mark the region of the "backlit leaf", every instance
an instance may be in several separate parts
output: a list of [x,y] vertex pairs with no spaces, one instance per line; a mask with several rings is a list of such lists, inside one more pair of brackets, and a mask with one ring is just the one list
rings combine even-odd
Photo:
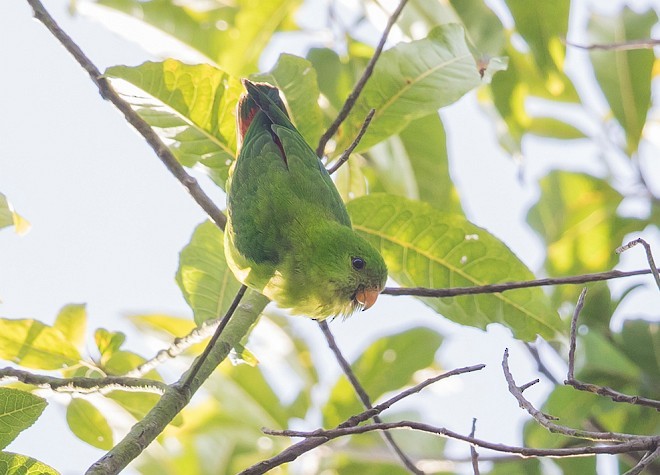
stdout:
[[201,224],[195,229],[190,242],[180,253],[179,267],[176,276],[177,282],[186,300],[193,310],[195,321],[198,325],[207,320],[222,317],[235,297],[240,285],[227,266],[224,251],[222,231],[212,222],[208,221]]
[[2,318],[0,322],[0,358],[29,368],[53,370],[76,365],[81,359],[81,355],[68,339],[57,329],[46,325],[36,320],[28,319],[11,320]]
[[85,342],[85,335],[87,319],[86,304],[70,304],[63,307],[58,314],[53,327],[59,330],[68,341],[78,348],[82,348]]
[[644,227],[644,223],[630,218],[624,218],[617,215],[617,209],[623,199],[622,195],[603,180],[585,174],[560,171],[553,171],[540,181],[541,195],[538,202],[528,212],[527,219],[531,226],[547,244],[547,253],[546,270],[551,275],[568,275],[603,271],[611,269],[619,258],[614,251],[620,244],[627,233]]
[[341,150],[352,141],[355,132],[359,129],[370,109],[374,108],[376,112],[368,130],[358,146],[357,151],[364,150],[405,128],[410,121],[431,114],[441,107],[451,104],[481,83],[475,62],[465,42],[463,27],[455,24],[449,24],[433,29],[426,38],[408,43],[402,43],[384,52],[377,63],[372,76],[367,83],[342,129],[339,140]]
[[[24,430],[31,426],[39,417],[45,408],[47,404],[46,400],[27,392],[9,388],[4,388],[0,387],[0,449],[4,448],[10,443]],[[0,467],[2,463],[0,460]]]
[[57,471],[45,464],[33,458],[27,456],[6,452],[0,452],[0,473],[7,475],[61,475]]
[[[427,204],[393,196],[376,194],[348,202],[348,209],[355,229],[380,250],[388,266],[390,276],[402,285],[438,288],[472,286],[534,279],[533,275],[508,247],[485,230],[470,223],[462,215],[442,213]],[[425,303],[446,317],[461,324],[484,328],[491,323],[497,322],[509,327],[517,338],[531,341],[539,334],[550,339],[563,329],[557,314],[550,306],[547,298],[540,288],[527,288],[500,293],[448,298],[421,298]]]
[[67,407],[66,419],[69,426],[73,433],[81,440],[93,446],[103,450],[110,450],[113,446],[113,440],[112,431],[106,419],[95,406],[86,400],[75,397]]
[[[614,50],[608,51],[596,50],[590,51],[590,58],[598,82],[616,119],[626,132],[626,149],[628,154],[636,153],[651,101],[651,87],[652,71],[655,58],[653,49],[638,49],[633,51]],[[657,13],[650,9],[640,15],[626,6],[621,12],[611,17],[594,14],[590,18],[587,30],[590,43],[599,44],[621,43],[635,39],[651,38],[651,30],[658,20]]]
[[171,59],[161,62],[146,62],[136,67],[116,66],[106,70],[105,75],[112,79],[113,86],[132,107],[153,127],[182,165],[189,167],[199,164],[220,187],[224,188],[229,166],[235,157],[236,147],[236,128],[235,115],[236,103],[243,90],[241,83],[226,73],[210,65],[190,65]]
[[[244,76],[255,71],[262,52],[276,31],[288,27],[292,22],[292,17],[302,0],[275,0],[267,2],[256,2],[249,0],[236,0],[232,2],[181,2],[174,0],[97,0],[97,4],[122,13],[157,30],[206,57],[210,61],[237,76]],[[118,29],[123,35],[143,45],[151,35],[146,35],[145,30],[135,26]],[[85,12],[95,15],[99,20],[108,22],[112,18],[104,9],[97,12],[86,7]],[[152,45],[151,49],[164,56],[171,56],[177,52],[162,51],[162,44]]]
[[4,194],[0,193],[0,229],[10,226],[14,226],[16,233],[22,235],[28,232],[30,228],[30,223],[24,218],[17,213],[16,213]]

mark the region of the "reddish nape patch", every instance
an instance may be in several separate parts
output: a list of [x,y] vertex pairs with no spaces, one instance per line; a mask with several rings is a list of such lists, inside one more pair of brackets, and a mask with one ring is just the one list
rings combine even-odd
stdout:
[[246,133],[256,113],[260,110],[258,106],[248,95],[244,94],[239,100],[238,107],[238,115],[237,113],[239,141],[242,143]]

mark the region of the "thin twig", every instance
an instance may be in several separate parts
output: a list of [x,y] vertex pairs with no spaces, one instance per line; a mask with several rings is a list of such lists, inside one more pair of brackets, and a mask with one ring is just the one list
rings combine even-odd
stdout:
[[487,449],[527,457],[542,456],[555,458],[602,454],[615,454],[654,450],[660,442],[660,436],[652,436],[629,440],[620,444],[557,448],[549,448],[539,449],[494,443],[464,435],[442,427],[438,427],[423,423],[403,420],[398,422],[382,423],[375,423],[354,427],[345,427],[326,430],[322,429],[309,432],[290,430],[263,430],[266,434],[276,436],[297,437],[329,440],[350,435],[361,434],[376,431],[399,429],[411,429],[463,441]]
[[556,418],[543,413],[534,407],[523,395],[518,386],[517,386],[509,369],[508,362],[509,353],[507,348],[503,356],[502,366],[509,391],[517,400],[520,406],[524,409],[542,426],[552,432],[576,438],[598,441],[612,441],[625,442],[635,440],[649,439],[649,437],[636,435],[610,432],[599,432],[575,429],[556,424],[551,420]]
[[[342,370],[347,377],[366,410],[373,409],[370,398],[352,370],[350,365],[341,352],[326,321],[319,321],[318,324],[325,337],[328,344]],[[420,475],[425,473],[418,469],[412,461],[402,450],[394,440],[392,436],[389,432],[382,432],[383,437],[387,443],[396,454],[407,469],[413,473]],[[378,423],[382,421],[378,415],[374,415],[373,420]]]
[[555,385],[559,384],[559,381],[552,373],[542,360],[537,347],[533,344],[528,342],[524,342],[525,346],[537,364],[537,370],[543,374],[550,381]]
[[197,375],[199,370],[206,360],[209,354],[213,349],[222,333],[229,322],[245,293],[248,287],[242,284],[231,304],[204,350],[201,355],[197,358],[184,380],[181,386],[186,391],[190,389],[191,383]]
[[569,284],[580,284],[597,281],[601,281],[634,276],[651,274],[652,270],[647,269],[631,271],[611,271],[599,273],[586,274],[561,278],[547,278],[524,281],[509,282],[505,283],[466,287],[460,287],[441,289],[435,289],[420,287],[386,287],[381,294],[397,296],[408,295],[422,297],[451,297],[463,295],[472,295],[490,293],[496,293],[523,288]]
[[48,388],[55,392],[87,394],[97,392],[105,394],[115,390],[134,392],[146,392],[158,394],[163,394],[167,388],[166,384],[160,381],[121,376],[106,376],[102,378],[75,377],[71,378],[61,378],[36,374],[9,367],[0,369],[0,381],[15,380],[42,388]]
[[656,39],[636,39],[617,43],[598,44],[580,45],[565,40],[566,45],[577,48],[587,50],[619,51],[626,51],[642,49],[651,49],[655,46],[660,46],[660,40]]
[[155,356],[133,369],[123,375],[127,377],[141,377],[161,364],[180,355],[193,345],[198,343],[212,335],[221,321],[221,317],[204,321],[200,326],[195,328],[189,333],[182,337],[176,337],[168,347],[157,352]]
[[372,74],[377,61],[383,49],[390,31],[406,4],[408,0],[401,0],[397,7],[390,17],[372,57],[366,67],[365,70],[346,100],[338,115],[320,139],[316,151],[317,156],[322,157],[327,143],[337,131],[340,126],[347,117],[355,104],[367,81]]
[[574,372],[575,356],[577,336],[577,323],[579,315],[583,307],[587,291],[587,287],[584,287],[580,294],[572,317],[570,329],[570,337],[568,361],[568,368],[567,379],[570,380],[574,379]]
[[[446,378],[483,369],[486,365],[481,364],[472,366],[460,368],[449,371],[428,379],[419,384],[400,393],[382,403],[377,405],[372,408],[361,413],[353,416],[342,423],[338,426],[339,428],[350,427],[354,427],[389,408],[395,403],[407,397],[420,391],[431,384]],[[240,475],[259,475],[267,472],[285,463],[291,462],[300,456],[327,442],[327,438],[323,436],[317,437],[310,437],[287,448],[270,459],[264,460],[240,472]]]
[[123,114],[126,120],[142,135],[153,150],[166,167],[179,181],[187,190],[193,198],[220,228],[224,229],[227,219],[223,213],[204,192],[195,179],[187,173],[172,153],[159,137],[152,127],[133,110],[129,103],[122,99],[114,90],[109,82],[92,62],[82,51],[78,46],[58,25],[39,0],[27,0],[34,12],[34,17],[44,25],[87,72],[91,80],[97,87],[102,97],[115,105]]
[[575,389],[600,395],[611,399],[616,402],[625,402],[630,404],[651,407],[660,411],[660,401],[655,400],[639,396],[632,396],[621,393],[610,388],[580,381],[575,378],[575,357],[577,341],[577,324],[580,313],[583,307],[587,290],[585,287],[580,294],[571,322],[569,345],[568,366],[567,377],[564,384],[574,387]]
[[329,174],[333,174],[349,159],[350,155],[357,146],[363,136],[366,132],[371,121],[375,113],[375,109],[372,108],[367,115],[359,131],[354,140],[351,144],[342,154],[333,166],[332,166],[327,170]]
[[[479,466],[478,462],[479,456],[474,445],[470,445],[471,460],[473,471],[473,475],[480,475]],[[474,438],[476,430],[476,423],[477,419],[473,417],[472,424],[472,428],[469,437]]]
[[637,475],[639,474],[659,457],[660,457],[660,445],[653,451],[647,452],[631,470],[627,471],[624,475]]
[[658,289],[660,289],[660,273],[656,267],[650,245],[642,238],[638,238],[616,249],[616,253],[620,254],[633,247],[638,244],[642,244],[645,249],[646,254],[650,269],[654,276]]

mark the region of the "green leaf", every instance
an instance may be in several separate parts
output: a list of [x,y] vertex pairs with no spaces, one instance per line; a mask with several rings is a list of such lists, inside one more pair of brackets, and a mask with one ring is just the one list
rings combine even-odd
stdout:
[[0,387],[0,450],[9,445],[21,432],[31,426],[41,415],[47,404],[46,400],[30,393],[14,389]]
[[71,401],[67,408],[66,419],[69,426],[73,433],[81,440],[93,446],[103,450],[110,450],[113,446],[113,438],[112,431],[106,419],[94,405],[84,399],[76,398]]
[[[122,375],[134,369],[147,361],[144,358],[137,354],[129,351],[119,350],[112,353],[103,364],[103,369],[107,375]],[[161,377],[154,369],[144,375],[144,378],[162,381]]]
[[134,110],[153,127],[182,165],[189,167],[199,164],[220,187],[224,188],[229,168],[236,155],[236,131],[235,114],[236,104],[243,89],[241,84],[227,73],[209,65],[189,65],[170,59],[162,62],[146,62],[137,67],[117,66],[106,69],[105,76],[112,79],[113,86],[122,97],[130,103]]
[[[154,406],[160,399],[160,395],[155,393],[145,392],[125,391],[117,390],[109,393],[105,396],[116,402],[133,416],[138,421],[142,419]],[[183,422],[183,418],[180,413],[169,423],[175,426],[181,426]]]
[[[185,336],[195,329],[195,323],[188,318],[177,317],[163,314],[148,314],[146,315],[136,315],[128,317],[131,322],[139,329],[143,332],[152,334],[157,337],[168,343],[172,341],[172,339]],[[185,353],[197,355],[201,353],[206,345],[206,342],[200,342],[187,349]]]
[[49,466],[33,458],[27,456],[6,452],[0,452],[0,473],[7,475],[60,475],[58,472]]
[[101,360],[104,364],[115,352],[117,352],[124,342],[126,337],[124,333],[120,332],[111,332],[102,328],[100,328],[95,331],[95,341],[100,354],[101,354]]
[[365,174],[370,172],[366,167],[366,163],[363,157],[358,154],[353,154],[348,161],[341,166],[334,175],[334,183],[344,202],[348,201],[367,194],[370,185],[373,186],[373,179],[369,184]]
[[[398,334],[379,339],[363,352],[356,362],[352,364],[353,371],[369,396],[374,401],[387,392],[396,390],[407,384],[411,383],[414,373],[431,365],[442,340],[440,335],[429,328],[417,327]],[[324,417],[324,426],[333,427],[355,414],[362,412],[363,408],[347,378],[343,375],[335,385],[331,392],[330,397],[323,411]]]
[[580,130],[574,126],[561,120],[550,117],[532,117],[528,124],[528,133],[543,137],[562,139],[577,139],[586,138],[586,135]]
[[31,226],[28,221],[17,213],[16,213],[4,194],[0,193],[0,229],[10,226],[14,226],[16,233],[20,235],[26,234],[29,230]]
[[657,386],[660,386],[660,382],[657,377],[660,373],[660,324],[657,322],[651,322],[644,320],[625,320],[620,336],[621,347],[628,357],[646,373],[650,381],[654,381]]
[[578,378],[599,384],[601,382],[616,388],[621,386],[624,382],[636,383],[639,379],[641,371],[622,351],[609,340],[602,335],[594,331],[590,331],[580,337],[578,343],[578,350],[582,356],[578,362],[580,363],[576,369],[578,373]]
[[198,325],[207,320],[222,317],[233,301],[240,285],[227,266],[225,258],[222,231],[212,222],[208,221],[199,225],[194,232],[190,242],[180,253],[179,267],[176,276],[176,280],[183,294],[185,299],[193,310],[195,321]]
[[450,0],[451,5],[465,26],[468,38],[482,55],[492,57],[500,55],[505,41],[505,37],[504,28],[500,20],[484,1],[480,0]]
[[622,195],[603,180],[586,174],[561,171],[553,171],[540,181],[541,195],[538,201],[528,212],[527,220],[532,227],[547,244],[547,258],[545,266],[549,275],[569,275],[603,271],[611,269],[616,263],[619,257],[613,252],[621,243],[625,234],[644,227],[643,221],[617,216],[617,209],[623,199]]
[[366,150],[382,140],[403,130],[412,120],[431,114],[441,107],[451,104],[481,83],[475,62],[465,42],[464,31],[459,25],[449,24],[436,28],[430,32],[428,38],[408,43],[402,43],[384,52],[377,63],[373,73],[348,117],[340,132],[338,151],[342,150],[353,140],[355,131],[359,130],[370,109],[376,109],[374,117],[366,133],[357,147],[357,151]]
[[281,54],[276,64],[270,72],[250,76],[253,80],[268,83],[278,87],[285,98],[291,120],[309,145],[315,150],[323,130],[323,115],[318,103],[319,91],[316,72],[309,60],[289,54]]
[[327,48],[311,48],[307,54],[307,58],[311,63],[317,73],[318,86],[321,92],[330,103],[334,116],[340,110],[346,98],[350,92],[355,81],[355,76],[351,70],[351,66],[348,62],[344,62],[334,50]]
[[539,459],[527,459],[513,460],[507,459],[500,462],[496,460],[493,464],[493,469],[487,475],[542,475]]
[[32,319],[21,319],[15,320],[0,318],[0,358],[30,368],[52,370],[64,368],[76,365],[81,359],[80,353],[59,330]]
[[70,304],[63,307],[56,318],[53,327],[61,332],[68,341],[78,348],[82,348],[85,342],[85,335],[87,319],[86,304]]
[[400,138],[414,174],[418,189],[419,199],[447,212],[462,212],[456,189],[453,185],[449,172],[445,130],[439,115],[434,113],[422,118],[414,120],[400,133]]
[[547,74],[551,74],[555,71],[562,71],[565,54],[565,48],[561,39],[566,38],[568,27],[568,19],[570,7],[570,0],[564,0],[542,1],[532,4],[523,0],[505,0],[515,21],[516,29],[527,42],[540,69]]
[[[355,229],[381,251],[391,275],[400,285],[438,288],[472,286],[533,279],[534,275],[503,243],[483,229],[471,224],[461,215],[443,213],[422,202],[416,202],[393,196],[375,194],[349,202],[348,209]],[[500,293],[448,298],[422,298],[425,303],[446,317],[461,324],[484,328],[491,323],[497,322],[509,327],[517,339],[532,340],[539,334],[548,339],[555,338],[562,329],[561,322],[540,288],[527,288]]]
[[[267,2],[257,2],[246,0],[200,4],[182,3],[175,0],[97,0],[98,4],[116,10],[132,17],[147,25],[156,29],[207,57],[211,61],[237,76],[244,76],[255,71],[261,54],[276,31],[288,27],[292,22],[292,18],[301,0],[275,0]],[[124,28],[120,31],[129,38],[144,44],[145,38],[153,35],[145,35],[145,30],[134,25],[131,29]],[[109,22],[110,15],[101,10],[95,15],[99,20]],[[164,56],[171,56],[179,51],[165,52]],[[162,41],[156,46],[162,52]],[[94,10],[87,8],[86,12],[94,14]]]
[[[608,102],[614,116],[626,133],[626,150],[629,155],[636,153],[651,101],[651,87],[652,73],[655,56],[652,49],[639,49],[630,51],[616,50],[610,51],[594,50],[590,51],[590,59],[599,85]],[[623,43],[631,40],[651,38],[651,30],[658,20],[656,12],[649,8],[646,12],[638,14],[626,6],[621,12],[612,17],[592,14],[587,27],[588,41],[595,44]]]

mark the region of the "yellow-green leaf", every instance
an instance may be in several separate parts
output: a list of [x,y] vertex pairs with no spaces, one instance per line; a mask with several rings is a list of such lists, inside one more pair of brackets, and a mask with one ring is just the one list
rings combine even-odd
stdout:
[[[625,51],[620,50],[594,50],[590,52],[590,58],[599,85],[609,104],[614,116],[625,131],[628,155],[636,152],[651,101],[651,87],[652,73],[655,56],[652,49],[641,49]],[[588,34],[589,42],[597,44],[623,43],[630,40],[651,38],[651,30],[658,20],[657,13],[651,9],[643,13],[637,13],[626,6],[622,11],[613,16],[591,15],[588,26]]]
[[466,44],[463,27],[456,24],[447,24],[436,28],[430,32],[427,38],[407,43],[402,43],[384,52],[376,64],[374,71],[342,128],[339,135],[340,151],[352,141],[371,108],[377,111],[366,133],[357,147],[357,151],[364,150],[405,128],[410,121],[428,115],[441,107],[451,104],[481,83],[475,61]]
[[4,194],[0,193],[0,229],[5,227],[14,226],[16,233],[20,235],[26,234],[30,228],[30,223],[24,218],[16,212],[14,210]]
[[27,392],[9,388],[0,388],[0,449],[3,449],[17,437],[19,433],[31,426],[39,417],[45,408],[47,404],[46,400]]
[[199,225],[195,230],[190,242],[180,253],[179,267],[176,276],[176,280],[186,300],[193,310],[195,321],[198,325],[209,319],[221,317],[229,307],[240,287],[240,283],[235,278],[227,266],[224,253],[223,238],[223,232],[214,224],[208,221]]
[[617,209],[623,199],[622,195],[605,181],[586,174],[560,171],[553,171],[540,181],[541,195],[538,201],[528,212],[527,220],[547,244],[547,254],[546,269],[550,275],[566,275],[605,271],[611,269],[618,259],[614,251],[621,243],[624,236],[635,229],[640,229],[645,226],[644,222],[629,218],[624,218],[617,215]]
[[117,66],[107,69],[105,75],[112,79],[113,86],[154,129],[164,141],[182,165],[190,167],[197,164],[206,170],[219,187],[224,188],[229,166],[235,157],[236,145],[236,134],[235,111],[237,101],[243,89],[239,81],[226,73],[210,65],[190,65],[171,59],[161,62],[146,62],[137,67]]
[[[388,195],[374,194],[349,202],[348,209],[355,229],[380,250],[388,266],[390,276],[402,285],[435,288],[474,286],[512,281],[530,280],[535,277],[507,246],[485,230],[470,223],[461,215],[443,213],[424,203]],[[546,338],[553,338],[563,329],[557,313],[551,309],[548,299],[540,288],[527,288],[500,293],[448,298],[422,298],[425,303],[446,317],[461,324],[484,328],[491,323],[500,323],[510,328],[516,337],[525,340],[533,340],[538,333]]]
[[18,454],[7,452],[0,452],[0,473],[7,475],[60,475],[58,472],[49,466],[33,458]]
[[113,438],[112,431],[106,419],[94,405],[84,399],[76,398],[71,401],[67,408],[66,419],[69,426],[73,433],[80,439],[95,447],[104,450],[110,450],[113,446]]
[[57,329],[46,325],[41,322],[30,319],[19,319],[15,320],[1,318],[0,323],[0,358],[29,368],[53,370],[69,367],[77,364],[81,359],[81,355],[68,339]]
[[61,332],[68,341],[78,348],[82,348],[84,344],[87,319],[86,304],[70,304],[63,307],[57,316],[53,327]]

